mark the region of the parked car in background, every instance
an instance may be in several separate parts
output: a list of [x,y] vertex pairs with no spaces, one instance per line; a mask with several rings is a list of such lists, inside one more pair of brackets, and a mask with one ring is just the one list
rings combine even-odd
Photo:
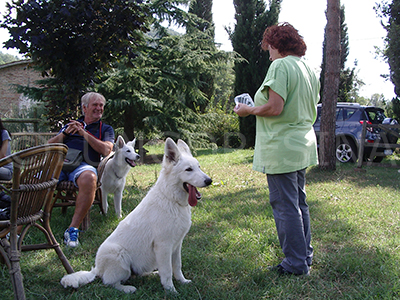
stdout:
[[[366,122],[369,124],[383,124],[392,125],[397,124],[397,121],[386,117],[382,108],[371,106],[364,106],[357,103],[337,103],[336,116],[336,157],[339,162],[343,163],[352,162],[356,162],[358,157],[358,152],[361,142],[363,123]],[[366,161],[381,162],[385,156],[393,154],[394,149],[385,148],[383,144],[386,140],[391,144],[397,143],[397,137],[391,134],[387,134],[382,130],[378,128],[367,128],[365,140],[366,144],[364,150],[364,154],[362,159]],[[318,104],[317,109],[317,118],[314,124],[314,128],[317,138],[318,146],[320,137],[321,113],[322,104]],[[378,147],[374,149],[376,141],[378,143]]]

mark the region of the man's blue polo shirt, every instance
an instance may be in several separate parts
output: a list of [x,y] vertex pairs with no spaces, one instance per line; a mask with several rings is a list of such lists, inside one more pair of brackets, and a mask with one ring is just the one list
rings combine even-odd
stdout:
[[[83,151],[84,161],[89,164],[93,166],[97,167],[100,161],[100,154],[95,151],[88,143],[83,137],[78,134],[74,134],[64,137],[64,143],[70,148],[77,149]],[[87,125],[84,122],[84,117],[82,117],[77,120],[83,124],[85,129],[91,134],[95,137],[103,141],[109,141],[114,143],[115,137],[114,131],[112,127],[102,122],[101,120]],[[61,131],[67,127],[67,125],[61,129]]]

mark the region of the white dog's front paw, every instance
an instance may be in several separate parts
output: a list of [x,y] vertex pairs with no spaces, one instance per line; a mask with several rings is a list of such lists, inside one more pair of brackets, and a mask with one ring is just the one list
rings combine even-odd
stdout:
[[192,282],[191,280],[186,279],[181,271],[179,272],[177,272],[179,273],[174,275],[176,276],[174,276],[176,280],[183,284],[188,284]]
[[189,284],[193,282],[191,280],[183,279],[185,280],[181,280],[179,281],[183,284]]
[[178,293],[174,286],[173,285],[171,286],[165,287],[164,285],[164,287],[167,292],[173,294],[178,294]]
[[116,283],[118,284],[114,284],[114,287],[119,290],[123,292],[128,294],[129,293],[135,293],[136,289],[137,290],[134,286],[128,285],[123,285],[120,283]]

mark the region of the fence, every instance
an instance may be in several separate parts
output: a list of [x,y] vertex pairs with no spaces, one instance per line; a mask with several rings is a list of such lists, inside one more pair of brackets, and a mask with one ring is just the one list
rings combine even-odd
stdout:
[[[388,150],[392,150],[398,148],[400,148],[400,144],[395,143],[395,144],[389,142],[388,136],[391,135],[395,136],[398,139],[400,139],[399,131],[400,129],[400,125],[393,125],[371,124],[367,124],[367,122],[363,122],[363,128],[362,132],[361,141],[365,141],[366,133],[367,128],[377,128],[381,129],[381,132],[386,134],[381,134],[383,144],[377,142],[373,144],[373,149],[371,155],[371,157],[375,156],[384,155],[377,152],[377,149],[383,147]],[[363,164],[364,149],[366,142],[360,144],[358,155],[358,159],[357,168],[361,168]],[[365,164],[370,165],[375,164],[371,162],[364,163]],[[399,166],[394,166],[397,167]]]

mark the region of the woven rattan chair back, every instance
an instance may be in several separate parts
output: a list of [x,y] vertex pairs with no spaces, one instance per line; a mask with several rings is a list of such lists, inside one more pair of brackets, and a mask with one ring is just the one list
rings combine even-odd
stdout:
[[[62,251],[51,230],[50,223],[50,217],[54,199],[53,197],[65,156],[67,152],[67,147],[62,144],[47,144],[20,151],[0,160],[0,166],[13,162],[13,175],[11,188],[3,185],[2,189],[7,191],[11,196],[11,203],[10,220],[4,220],[0,221],[0,251],[9,269],[16,299],[25,299],[25,294],[19,260],[21,255],[21,251],[47,249],[51,248],[55,250],[64,267],[68,273],[74,272]],[[48,243],[34,244],[22,244],[24,238],[31,227],[37,227],[45,236]]]

